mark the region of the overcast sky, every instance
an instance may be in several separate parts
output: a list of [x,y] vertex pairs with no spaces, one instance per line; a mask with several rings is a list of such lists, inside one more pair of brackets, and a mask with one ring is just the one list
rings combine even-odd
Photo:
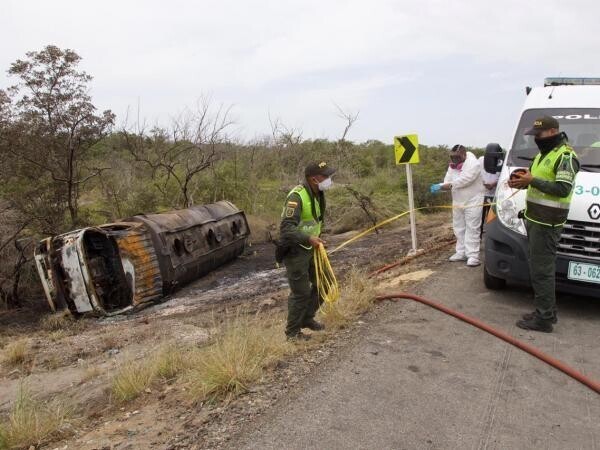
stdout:
[[348,137],[354,141],[377,139],[391,143],[394,135],[417,132],[423,144],[461,144],[482,146],[492,141],[508,144],[527,85],[539,85],[545,76],[600,76],[600,34],[598,30],[600,0],[493,1],[428,0],[412,1],[361,0],[337,1],[320,0],[278,1],[229,0],[207,1],[154,0],[134,1],[0,0],[0,89],[14,83],[5,73],[11,63],[28,52],[51,44],[75,50],[83,59],[80,67],[94,77],[91,84],[93,100],[99,109],[112,109],[122,122],[128,109],[137,111],[139,102],[141,115],[148,123],[164,123],[187,106],[193,106],[200,95],[210,95],[215,102],[232,105],[238,136],[247,139],[269,132],[269,115],[289,126],[302,129],[304,138],[337,138],[345,125],[337,116],[335,104],[352,113],[361,112]]

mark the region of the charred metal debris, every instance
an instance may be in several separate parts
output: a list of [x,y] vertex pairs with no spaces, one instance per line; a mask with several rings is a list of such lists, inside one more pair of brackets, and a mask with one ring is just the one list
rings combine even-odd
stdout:
[[93,312],[102,315],[110,315],[122,313],[159,299],[242,254],[246,245],[250,232],[245,214],[229,201],[221,202],[158,214],[137,215],[115,223],[80,229],[40,241],[35,250],[35,262],[51,310],[67,309],[74,314]]

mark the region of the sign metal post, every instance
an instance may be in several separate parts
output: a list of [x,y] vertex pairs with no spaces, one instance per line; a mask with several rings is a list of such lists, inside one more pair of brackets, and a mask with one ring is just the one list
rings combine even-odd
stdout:
[[419,163],[418,142],[418,136],[415,134],[411,135],[399,136],[394,137],[394,143],[396,162],[399,165],[404,164],[406,168],[406,172],[408,199],[410,214],[410,222],[412,247],[408,254],[416,254],[418,246],[417,242],[416,225],[416,221],[412,175],[412,164]]

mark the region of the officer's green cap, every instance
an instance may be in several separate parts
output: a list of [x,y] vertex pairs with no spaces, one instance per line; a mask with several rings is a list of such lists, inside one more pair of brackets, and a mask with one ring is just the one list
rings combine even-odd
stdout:
[[328,177],[335,173],[336,169],[330,166],[326,162],[322,161],[320,162],[311,162],[305,169],[305,176],[309,176],[322,175]]
[[559,129],[559,124],[557,120],[553,117],[549,116],[545,116],[535,119],[534,123],[532,127],[525,131],[524,135],[536,135],[544,130],[555,129]]

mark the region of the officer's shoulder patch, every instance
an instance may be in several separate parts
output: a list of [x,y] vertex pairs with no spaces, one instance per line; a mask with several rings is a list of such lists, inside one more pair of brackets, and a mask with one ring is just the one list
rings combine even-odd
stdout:
[[290,218],[294,216],[295,210],[295,208],[291,207],[286,207],[285,212],[285,216],[286,218]]
[[287,204],[288,207],[295,208],[298,206],[298,202],[294,201],[288,201]]

